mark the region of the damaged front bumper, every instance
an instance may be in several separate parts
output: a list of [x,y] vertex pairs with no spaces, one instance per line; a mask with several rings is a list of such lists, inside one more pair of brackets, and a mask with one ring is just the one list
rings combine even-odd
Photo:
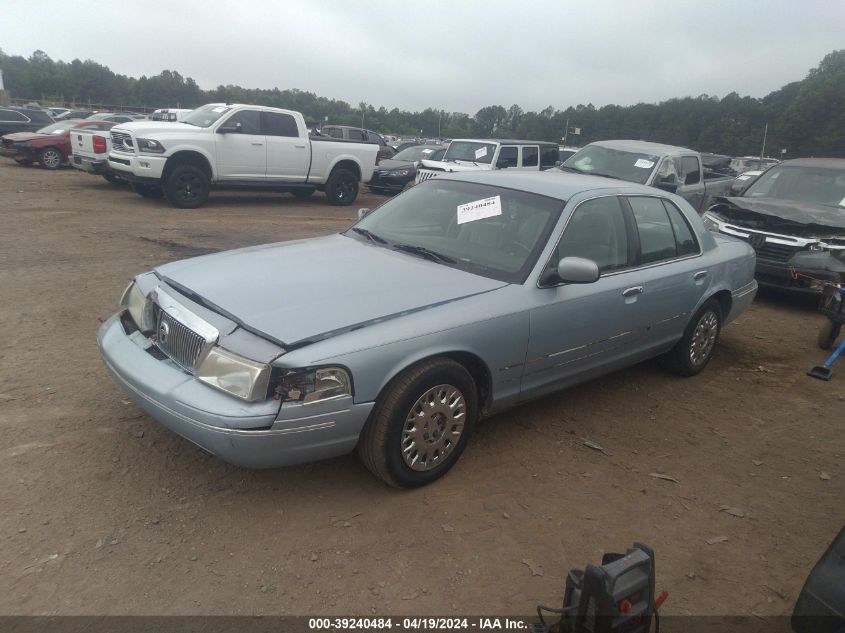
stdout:
[[727,221],[709,212],[704,215],[705,224],[712,231],[740,238],[747,242],[754,248],[757,260],[755,276],[761,286],[773,287],[806,294],[820,294],[825,283],[845,284],[845,247],[835,247],[825,243],[819,238],[810,238],[787,235],[752,229]]

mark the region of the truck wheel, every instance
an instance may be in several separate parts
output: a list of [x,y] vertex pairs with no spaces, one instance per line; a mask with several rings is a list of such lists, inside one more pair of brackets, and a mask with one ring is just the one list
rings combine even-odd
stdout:
[[358,196],[358,178],[352,171],[342,168],[336,168],[330,175],[326,184],[326,195],[331,204],[338,206],[346,206],[352,204]]
[[311,197],[315,190],[313,189],[296,189],[291,192],[295,198],[299,200],[303,200],[307,199]]
[[55,170],[62,166],[64,159],[63,154],[56,148],[49,147],[42,149],[39,153],[39,162],[43,169]]
[[820,348],[824,350],[832,350],[841,330],[841,323],[837,323],[832,320],[828,319],[825,325],[823,325],[818,335],[817,343]]
[[210,185],[209,180],[202,170],[192,165],[179,165],[168,175],[164,188],[165,196],[174,207],[187,209],[201,207],[208,198]]
[[690,321],[682,338],[673,349],[660,357],[660,363],[666,369],[681,376],[688,377],[696,375],[704,369],[710,359],[721,328],[722,318],[720,306],[717,300],[711,298],[701,308]]
[[152,199],[160,199],[164,195],[161,187],[154,185],[142,183],[131,183],[131,190],[145,198]]
[[405,488],[414,488],[430,483],[442,476],[457,462],[472,432],[477,415],[477,390],[473,378],[462,365],[448,358],[441,357],[428,360],[407,370],[394,379],[379,398],[361,434],[358,445],[358,456],[370,471],[389,485]]

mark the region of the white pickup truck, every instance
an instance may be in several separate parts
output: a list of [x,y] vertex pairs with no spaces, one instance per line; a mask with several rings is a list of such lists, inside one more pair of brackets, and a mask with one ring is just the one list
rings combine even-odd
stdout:
[[110,169],[131,183],[136,192],[146,197],[166,197],[171,204],[179,208],[197,208],[204,204],[211,189],[245,189],[289,192],[299,198],[308,198],[315,190],[324,191],[330,204],[349,205],[356,199],[360,182],[369,183],[376,165],[378,146],[318,137],[310,138],[303,116],[298,112],[261,106],[216,103],[203,106],[190,113],[179,122],[136,122],[113,127],[111,134],[112,147],[108,157]]
[[68,160],[72,166],[85,172],[101,176],[114,185],[122,181],[110,168],[108,162],[108,155],[111,149],[110,130],[96,130],[77,128],[70,131],[71,155]]

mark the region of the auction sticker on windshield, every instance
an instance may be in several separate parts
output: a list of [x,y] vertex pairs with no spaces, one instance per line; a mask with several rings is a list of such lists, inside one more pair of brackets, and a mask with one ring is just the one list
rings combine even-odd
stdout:
[[487,148],[488,147],[484,146],[476,150],[474,154],[476,159],[484,158],[487,154]]
[[502,215],[501,199],[499,195],[492,197],[471,202],[457,206],[457,224],[462,224],[487,218]]
[[634,166],[638,168],[642,168],[647,169],[653,167],[655,163],[651,161],[644,159],[637,159]]

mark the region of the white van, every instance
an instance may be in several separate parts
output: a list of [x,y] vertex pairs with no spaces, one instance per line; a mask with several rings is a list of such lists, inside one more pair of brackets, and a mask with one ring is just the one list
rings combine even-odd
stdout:
[[185,109],[163,108],[165,109],[158,109],[154,111],[150,118],[153,121],[165,121],[174,122],[181,121],[184,116],[193,110]]

